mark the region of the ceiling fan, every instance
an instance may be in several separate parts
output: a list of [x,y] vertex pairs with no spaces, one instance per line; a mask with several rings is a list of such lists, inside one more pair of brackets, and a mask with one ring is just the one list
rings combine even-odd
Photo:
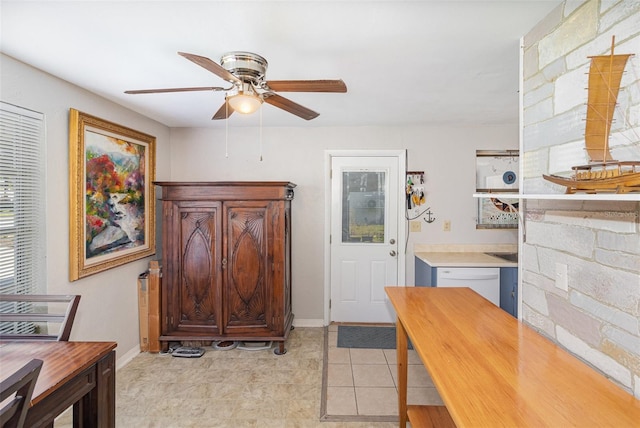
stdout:
[[211,72],[232,84],[229,88],[217,87],[195,87],[159,89],[127,90],[126,94],[138,94],[201,91],[226,91],[225,102],[213,116],[212,120],[226,119],[235,111],[246,114],[255,112],[264,101],[269,104],[309,121],[317,117],[318,113],[277,94],[276,92],[318,92],[341,93],[347,92],[346,84],[340,79],[334,80],[263,80],[268,66],[266,59],[252,52],[234,51],[222,55],[220,65],[208,58],[190,53],[178,52],[178,54]]

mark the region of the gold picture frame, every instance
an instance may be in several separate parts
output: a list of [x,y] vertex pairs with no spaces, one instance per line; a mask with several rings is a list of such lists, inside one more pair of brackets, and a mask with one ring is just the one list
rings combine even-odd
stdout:
[[155,193],[153,183],[155,176],[155,137],[96,117],[70,108],[69,125],[69,159],[70,225],[69,238],[70,266],[69,277],[72,281],[155,254]]

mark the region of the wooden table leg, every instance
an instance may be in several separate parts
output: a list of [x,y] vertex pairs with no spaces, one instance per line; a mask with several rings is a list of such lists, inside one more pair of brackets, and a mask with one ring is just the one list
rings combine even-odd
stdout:
[[406,428],[407,418],[407,380],[408,358],[408,337],[403,325],[399,318],[397,318],[396,327],[397,339],[396,337],[397,355],[398,385],[399,426],[401,428]]
[[109,355],[104,357],[98,364],[98,377],[97,381],[98,401],[98,419],[99,427],[116,427],[115,418],[115,351],[112,351]]
[[73,407],[74,418],[73,423],[74,428],[84,427],[111,428],[115,428],[115,351],[112,351],[95,364],[93,375],[95,382],[95,387],[79,400]]

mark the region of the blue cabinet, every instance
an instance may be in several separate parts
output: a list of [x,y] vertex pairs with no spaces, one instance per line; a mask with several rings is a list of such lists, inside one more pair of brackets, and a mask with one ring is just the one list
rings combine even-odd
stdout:
[[518,300],[518,269],[515,267],[504,267],[500,269],[500,307],[513,316],[517,318]]
[[422,260],[416,257],[415,260],[415,286],[436,286],[437,280],[437,268],[432,267],[428,264]]

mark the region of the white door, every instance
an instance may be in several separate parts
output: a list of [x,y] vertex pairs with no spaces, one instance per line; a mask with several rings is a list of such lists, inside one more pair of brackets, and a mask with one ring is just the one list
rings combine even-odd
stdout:
[[400,185],[398,172],[399,157],[371,156],[343,157],[333,156],[331,160],[331,177],[330,298],[330,322],[372,322],[386,323],[395,321],[395,314],[384,292],[384,286],[399,286],[398,263],[398,253],[403,250],[403,237],[399,237],[398,218]]

